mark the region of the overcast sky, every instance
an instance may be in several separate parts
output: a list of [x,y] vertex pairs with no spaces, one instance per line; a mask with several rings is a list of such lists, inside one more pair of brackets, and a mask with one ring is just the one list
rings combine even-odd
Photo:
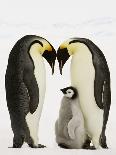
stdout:
[[25,22],[32,22],[42,24],[44,23],[49,24],[59,22],[78,23],[85,20],[93,18],[106,17],[110,17],[114,18],[116,17],[115,8],[115,0],[68,0],[22,0],[18,1],[14,0],[7,1],[9,0],[0,0],[0,22],[7,21],[16,23]]

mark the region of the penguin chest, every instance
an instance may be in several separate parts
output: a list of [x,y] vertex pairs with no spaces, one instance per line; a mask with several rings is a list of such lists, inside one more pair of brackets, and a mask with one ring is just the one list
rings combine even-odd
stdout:
[[41,54],[37,53],[37,54],[30,53],[33,60],[34,65],[35,69],[34,67],[34,73],[36,80],[39,90],[39,102],[38,107],[36,111],[38,112],[39,109],[39,112],[42,108],[42,107],[44,100],[45,95],[46,83],[46,78],[45,65],[43,60],[43,56],[42,58]]
[[89,135],[92,137],[96,135],[98,136],[101,134],[103,122],[103,110],[99,109],[99,108],[96,103],[94,95],[94,88],[95,72],[94,65],[93,67],[92,55],[88,48],[85,46],[83,46],[82,50],[78,50],[73,56],[71,64],[71,80],[72,86],[76,87],[78,91],[79,95],[79,100],[81,109],[83,113],[85,121],[85,125]]
[[37,125],[37,121],[38,122],[40,118],[43,105],[44,101],[45,94],[46,84],[46,78],[45,65],[43,59],[43,58],[39,52],[37,51],[39,50],[36,50],[32,48],[31,48],[29,52],[30,52],[30,55],[33,61],[34,67],[34,73],[35,77],[39,90],[39,101],[38,106],[36,110],[33,114],[29,113],[27,114],[26,118],[28,126],[33,126],[33,122],[35,122]]
[[30,136],[31,136],[34,142],[35,146],[39,145],[38,144],[38,134],[39,120],[41,116],[41,113],[44,101],[45,94],[46,82],[45,75],[46,77],[45,72],[45,67],[42,56],[39,54],[37,50],[35,50],[31,49],[30,51],[30,55],[33,61],[34,65],[34,73],[35,77],[39,90],[39,101],[38,106],[35,112],[32,114],[29,112],[26,116],[26,121],[30,132]]

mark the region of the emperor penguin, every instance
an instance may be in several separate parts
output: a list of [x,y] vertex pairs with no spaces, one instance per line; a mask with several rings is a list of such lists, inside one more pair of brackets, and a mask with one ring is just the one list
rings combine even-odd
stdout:
[[88,133],[88,136],[91,138],[92,142],[96,149],[101,147],[104,148],[108,148],[107,146],[105,133],[107,121],[108,119],[111,102],[111,98],[110,79],[110,72],[104,55],[100,49],[90,40],[85,38],[71,38],[61,44],[57,52],[57,57],[59,64],[60,73],[62,74],[62,69],[65,63],[68,59],[71,55],[72,56],[71,65],[71,85],[77,89],[78,90],[79,98],[80,105],[84,116],[85,122],[85,126]]
[[84,119],[79,103],[78,98],[78,94],[77,89],[73,88],[75,87],[70,86],[62,89],[60,90],[62,91],[64,95],[61,102],[61,105],[59,113],[59,117],[56,122],[55,125],[56,142],[57,142],[60,147],[70,149],[79,149],[83,148],[87,139],[87,136],[84,124]]
[[56,56],[56,54],[55,50],[51,44],[45,39],[41,37],[34,35],[26,35],[16,42],[16,43],[12,49],[9,56],[8,63],[5,76],[6,98],[11,121],[11,126],[14,134],[13,143],[13,148],[20,148],[23,144],[25,141],[30,147],[35,148],[40,148],[45,146],[42,146],[44,145],[38,144],[38,134],[39,122],[43,105],[44,101],[46,86],[46,74],[44,61],[44,57],[48,62],[52,69],[52,73],[54,73],[54,68]]

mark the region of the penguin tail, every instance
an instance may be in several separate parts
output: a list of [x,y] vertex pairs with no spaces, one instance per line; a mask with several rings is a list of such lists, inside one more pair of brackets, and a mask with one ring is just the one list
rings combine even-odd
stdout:
[[106,128],[106,126],[108,119],[109,113],[111,102],[111,96],[110,83],[110,79],[108,79],[108,80],[104,82],[104,86],[103,99],[104,110],[103,119],[103,124],[102,131],[100,136],[100,140],[99,140],[102,147],[103,148],[108,148],[106,140],[105,132]]

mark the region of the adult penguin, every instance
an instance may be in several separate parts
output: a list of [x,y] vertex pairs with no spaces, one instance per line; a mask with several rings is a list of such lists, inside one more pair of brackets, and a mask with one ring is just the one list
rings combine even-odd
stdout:
[[33,35],[27,35],[18,40],[17,42],[12,49],[10,54],[9,56],[7,68],[5,78],[6,96],[8,109],[9,111],[11,122],[11,126],[14,134],[13,143],[13,148],[20,148],[23,144],[24,141],[27,142],[30,147],[35,148],[44,147],[43,145],[39,144],[38,143],[38,129],[42,108],[44,101],[45,92],[46,86],[46,78],[45,67],[43,57],[47,60],[52,69],[52,73],[54,73],[54,68],[56,56],[56,54],[55,50],[51,44],[45,39],[41,37]]
[[60,73],[62,74],[62,69],[65,63],[72,54],[71,67],[71,84],[72,86],[77,88],[79,95],[79,99],[81,108],[84,116],[86,129],[87,129],[88,134],[92,141],[95,148],[99,148],[100,146],[103,148],[107,148],[106,138],[105,134],[106,126],[109,114],[110,107],[111,101],[110,80],[110,74],[106,59],[102,52],[93,42],[88,39],[82,38],[72,38],[68,40],[61,44],[57,52],[57,57],[59,64]]

